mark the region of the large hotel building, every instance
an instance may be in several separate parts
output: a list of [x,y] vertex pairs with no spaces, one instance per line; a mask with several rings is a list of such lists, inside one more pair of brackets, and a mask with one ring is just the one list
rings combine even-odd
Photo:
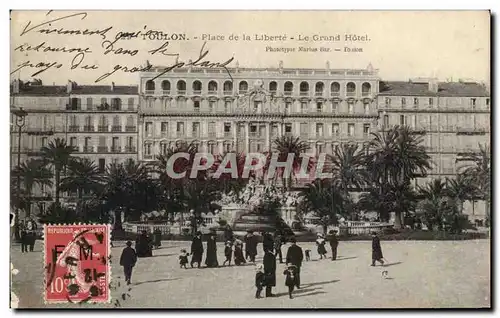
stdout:
[[[283,68],[282,63],[276,68],[236,68],[222,69],[198,68],[177,68],[163,75],[161,66],[139,75],[139,86],[81,86],[71,82],[64,86],[46,86],[37,81],[28,85],[15,81],[11,88],[12,111],[21,107],[28,113],[21,135],[21,160],[37,155],[40,147],[46,145],[52,138],[62,137],[78,148],[78,156],[91,157],[102,170],[109,163],[127,160],[151,161],[179,141],[194,141],[203,149],[215,154],[227,151],[260,152],[270,150],[273,138],[283,135],[292,135],[310,143],[312,153],[328,152],[345,142],[367,143],[371,138],[370,133],[395,125],[408,125],[421,134],[434,165],[427,179],[454,175],[462,163],[464,154],[479,150],[479,144],[490,144],[490,96],[488,88],[476,82],[438,82],[433,79],[420,79],[394,82],[381,80],[376,69],[370,65],[365,69],[330,69],[328,63],[324,69]],[[17,165],[17,130],[15,114],[11,114],[11,142],[12,166]],[[429,180],[419,179],[419,184]]]

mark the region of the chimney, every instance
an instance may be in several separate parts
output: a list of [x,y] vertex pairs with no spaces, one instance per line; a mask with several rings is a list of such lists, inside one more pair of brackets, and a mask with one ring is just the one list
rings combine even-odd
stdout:
[[70,80],[68,80],[67,87],[67,92],[68,94],[72,92],[73,84],[74,83]]
[[18,79],[15,79],[13,82],[12,89],[13,87],[13,89],[12,93],[15,94],[19,94],[20,88],[20,84]]
[[111,91],[114,91],[115,87],[115,83],[113,81],[111,84]]
[[437,79],[430,79],[428,83],[428,89],[430,92],[437,93],[438,91],[438,84]]

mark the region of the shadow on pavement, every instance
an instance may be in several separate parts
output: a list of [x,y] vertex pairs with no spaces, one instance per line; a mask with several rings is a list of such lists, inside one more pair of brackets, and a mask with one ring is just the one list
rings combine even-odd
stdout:
[[329,281],[325,281],[312,283],[306,284],[302,284],[302,287],[307,288],[314,286],[324,285],[327,284],[339,282],[341,280],[333,280]]
[[388,267],[401,264],[404,262],[395,262],[393,263],[388,263],[381,266],[385,267]]
[[[301,294],[301,295],[296,296],[296,298],[302,297],[315,295],[322,294],[326,294],[326,292],[322,291],[313,291],[315,292]],[[295,294],[295,290],[292,294],[293,295]]]
[[356,256],[352,256],[354,257],[339,257],[335,260],[338,261],[352,259],[357,259],[358,257]]
[[157,257],[167,257],[176,255],[178,254],[162,254],[158,255],[153,255],[152,257],[156,258]]
[[160,282],[173,281],[181,279],[179,278],[169,278],[165,279],[159,279],[155,280],[145,281],[134,283],[131,285],[136,285],[134,286],[150,283],[155,283]]
[[[310,292],[313,292],[320,288],[312,288],[308,289],[304,288],[305,289],[295,289],[292,294],[294,295],[297,294],[302,294]],[[277,296],[275,297],[288,296],[288,292],[283,292],[275,294]]]

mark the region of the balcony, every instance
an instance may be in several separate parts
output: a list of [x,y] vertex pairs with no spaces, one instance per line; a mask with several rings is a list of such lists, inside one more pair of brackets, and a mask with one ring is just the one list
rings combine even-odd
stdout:
[[208,95],[213,95],[211,96],[217,95],[217,90],[209,90],[208,93]]
[[233,91],[231,90],[226,90],[222,93],[226,96],[229,96],[233,94]]
[[[200,90],[193,90],[193,95],[201,95],[202,93],[202,91]],[[183,95],[179,93],[177,93],[180,95]]]
[[121,132],[122,130],[122,126],[120,125],[114,125],[111,127],[111,131],[114,132]]
[[87,104],[86,106],[86,110],[92,111],[94,109],[94,105],[92,104]]
[[216,136],[216,132],[208,132],[208,137],[211,138],[215,138]]
[[145,94],[148,95],[154,95],[155,91],[153,90],[145,90]]
[[34,135],[38,136],[49,135],[53,135],[55,129],[52,127],[47,127],[43,128],[26,128],[26,131],[28,135]]
[[96,128],[92,125],[85,125],[84,128],[84,130],[82,131],[87,132],[94,132],[94,128]]
[[121,151],[121,147],[119,146],[112,146],[111,148],[111,152],[114,153],[120,153]]
[[370,97],[371,96],[371,92],[367,91],[369,92],[362,92],[362,97]]
[[333,91],[329,94],[333,97],[339,97],[340,96],[340,92],[338,91]]
[[299,95],[302,96],[309,96],[310,95],[309,91],[300,91]]
[[346,92],[346,96],[349,97],[355,97],[356,96],[356,92],[355,91],[353,92]]
[[126,126],[125,129],[126,132],[136,132],[137,128],[136,126]]
[[176,133],[176,137],[185,137],[185,132],[183,131],[177,131]]
[[162,90],[162,94],[165,95],[170,95],[170,90]]
[[153,155],[151,154],[145,154],[143,155],[144,159],[149,159],[147,160],[152,159],[153,159]]
[[192,131],[192,137],[195,138],[200,138],[200,131]]
[[90,153],[94,152],[94,150],[93,146],[84,146],[82,152],[86,153]]
[[125,148],[125,152],[130,153],[135,153],[136,151],[136,147],[134,146],[126,146]]
[[287,96],[292,96],[293,92],[294,91],[284,91],[284,95]]
[[250,132],[249,135],[250,137],[255,138],[261,138],[262,136],[263,135],[258,132]]
[[79,126],[75,125],[70,125],[68,129],[69,129],[69,132],[78,132],[79,130]]
[[316,91],[315,94],[316,97],[322,97],[324,95],[323,91]]
[[232,138],[233,136],[232,132],[225,131],[224,134],[224,138]]
[[276,95],[277,94],[277,90],[271,90],[268,92],[272,95]]
[[247,94],[248,90],[239,90],[239,94],[242,95],[243,95]]
[[99,125],[101,126],[98,126],[98,131],[101,132],[108,132],[109,130],[108,126],[107,125],[103,126]]
[[486,133],[486,129],[482,128],[467,128],[461,127],[456,129],[457,135],[485,135]]
[[177,90],[177,95],[186,95],[186,90]]
[[109,148],[106,146],[98,146],[97,148],[97,152],[100,153],[107,153],[109,152]]
[[200,107],[194,107],[193,110],[195,113],[199,113],[200,111]]

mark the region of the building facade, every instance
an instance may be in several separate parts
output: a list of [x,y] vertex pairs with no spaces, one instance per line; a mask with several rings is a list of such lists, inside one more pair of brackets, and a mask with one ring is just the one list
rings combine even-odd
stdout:
[[[32,158],[40,158],[40,149],[56,138],[65,139],[68,145],[75,147],[75,156],[90,158],[103,172],[108,164],[115,162],[123,162],[129,159],[137,160],[137,141],[138,95],[137,86],[80,86],[73,82],[68,82],[67,86],[44,85],[39,81],[25,83],[15,80],[11,88],[11,167],[17,166],[19,140],[21,145],[19,160],[23,162]],[[46,202],[50,202],[54,196],[52,187],[34,187],[32,195],[36,198],[33,211],[42,210]],[[26,113],[20,134],[15,112],[22,108]]]
[[372,67],[362,70],[297,69],[286,69],[281,67],[274,69],[201,69],[191,68],[177,69],[160,76],[160,70],[142,73],[140,79],[139,138],[142,142],[139,152],[139,160],[152,160],[181,139],[197,143],[202,150],[215,154],[220,154],[229,151],[246,152],[267,152],[272,146],[272,140],[278,136],[285,135],[297,136],[310,144],[312,153],[328,152],[341,143],[349,141],[367,141],[370,133],[376,129],[378,116],[376,102],[380,78]]

